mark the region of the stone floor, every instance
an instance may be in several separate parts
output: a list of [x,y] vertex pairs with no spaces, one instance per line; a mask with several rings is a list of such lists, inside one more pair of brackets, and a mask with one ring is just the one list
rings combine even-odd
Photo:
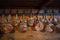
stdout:
[[60,34],[58,34],[54,32],[52,33],[44,32],[32,31],[28,31],[24,33],[23,33],[16,31],[17,32],[13,33],[4,34],[2,38],[0,38],[0,40],[11,40],[10,38],[12,38],[12,40],[55,40],[60,40]]

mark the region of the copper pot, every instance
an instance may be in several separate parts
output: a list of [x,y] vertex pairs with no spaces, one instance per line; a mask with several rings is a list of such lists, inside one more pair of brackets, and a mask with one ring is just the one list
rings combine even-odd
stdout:
[[18,31],[21,32],[26,32],[27,30],[27,23],[20,23],[19,28],[18,26]]
[[13,26],[10,24],[3,24],[2,27],[2,31],[5,33],[9,33],[13,30]]
[[51,22],[50,24],[46,25],[45,30],[48,32],[53,32],[54,30],[54,26]]
[[44,27],[43,23],[41,22],[42,23],[37,23],[37,25],[35,25],[35,30],[38,31],[42,31]]

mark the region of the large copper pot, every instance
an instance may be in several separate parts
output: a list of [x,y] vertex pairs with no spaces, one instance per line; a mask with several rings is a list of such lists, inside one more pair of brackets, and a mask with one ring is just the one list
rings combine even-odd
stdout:
[[27,22],[26,21],[22,22],[24,21],[20,22],[18,29],[19,32],[26,32],[27,30]]
[[45,30],[48,32],[53,32],[54,30],[54,25],[52,23],[48,23],[50,24],[46,25]]
[[38,23],[35,25],[35,30],[38,31],[42,31],[44,28],[44,26],[42,22]]
[[34,19],[32,18],[31,17],[28,21],[28,25],[31,26],[33,26],[34,22]]
[[13,25],[15,30],[19,29],[18,28],[18,26],[20,22],[19,20],[13,20],[12,25]]
[[4,33],[8,33],[12,32],[13,28],[14,27],[10,24],[3,24],[2,26],[2,30]]

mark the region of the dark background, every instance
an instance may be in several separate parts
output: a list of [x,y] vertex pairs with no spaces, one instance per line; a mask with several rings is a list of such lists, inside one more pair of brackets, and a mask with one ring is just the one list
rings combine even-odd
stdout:
[[60,8],[60,0],[0,0],[0,8]]

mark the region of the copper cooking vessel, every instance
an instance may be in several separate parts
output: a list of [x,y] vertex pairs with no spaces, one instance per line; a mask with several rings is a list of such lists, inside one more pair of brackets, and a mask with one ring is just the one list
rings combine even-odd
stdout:
[[4,33],[8,33],[12,32],[13,28],[14,27],[10,24],[2,24],[2,30]]

